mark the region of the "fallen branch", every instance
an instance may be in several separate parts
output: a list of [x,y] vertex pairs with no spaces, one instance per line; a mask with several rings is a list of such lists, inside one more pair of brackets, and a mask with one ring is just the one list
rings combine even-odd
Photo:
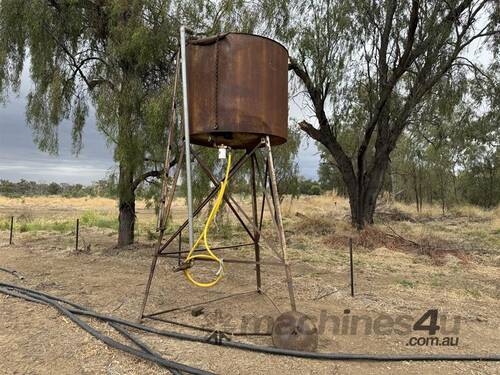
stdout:
[[423,247],[422,245],[412,240],[406,238],[397,233],[390,225],[386,224],[384,225],[389,228],[393,234],[394,235],[388,234],[390,233],[385,233],[386,235],[391,237],[395,237],[401,240],[412,244],[420,248]]
[[334,289],[330,291],[318,296],[313,299],[315,301],[317,301],[333,294],[339,291],[337,290],[339,289],[335,288]]

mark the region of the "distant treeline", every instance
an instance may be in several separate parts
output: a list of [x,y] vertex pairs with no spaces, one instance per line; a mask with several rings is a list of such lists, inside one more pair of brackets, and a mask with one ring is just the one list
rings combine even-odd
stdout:
[[[18,182],[14,182],[6,180],[0,179],[0,195],[11,197],[59,195],[65,197],[74,197],[95,196],[113,198],[117,198],[117,185],[116,176],[112,175],[106,179],[99,180],[89,185],[62,183],[50,182],[52,183],[41,183],[22,179]],[[296,177],[293,182],[282,188],[283,194],[289,194],[294,196],[305,195],[319,195],[322,191],[319,182],[300,177]],[[159,194],[159,182],[154,183],[142,184],[136,191],[136,198],[153,199]],[[183,190],[178,188],[178,194],[182,195]],[[247,193],[243,188],[240,193]]]
[[[415,141],[415,137],[411,138],[405,135],[392,155],[390,164],[385,175],[382,191],[386,191],[399,201],[411,202],[415,203],[417,210],[421,210],[424,204],[439,204],[444,212],[451,207],[458,204],[471,204],[487,208],[495,207],[500,204],[500,145],[494,144],[490,147],[476,142],[453,142],[448,140],[429,143]],[[327,154],[323,153],[318,173],[321,190],[335,189],[341,195],[349,195],[341,175],[337,169],[331,167],[333,163]]]
[[111,198],[116,196],[116,189],[113,181],[107,180],[100,180],[95,182],[90,185],[59,183],[54,182],[48,183],[40,183],[33,181],[29,181],[22,179],[18,182],[13,182],[6,180],[0,180],[0,195],[12,197],[23,196],[35,196],[58,195],[69,197],[98,196],[109,197]]

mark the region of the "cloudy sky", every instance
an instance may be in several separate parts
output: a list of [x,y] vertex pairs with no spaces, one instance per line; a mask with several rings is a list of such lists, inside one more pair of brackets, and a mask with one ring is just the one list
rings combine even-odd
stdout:
[[[62,122],[59,128],[59,150],[58,155],[51,155],[39,151],[33,141],[32,131],[26,123],[25,113],[26,97],[32,84],[27,70],[23,72],[22,84],[19,96],[11,94],[6,104],[0,106],[0,179],[15,181],[22,179],[44,182],[63,182],[88,184],[104,177],[116,167],[112,157],[112,150],[107,145],[104,138],[96,129],[93,111],[91,111],[83,134],[83,149],[77,157],[71,154],[71,123],[67,121]],[[300,173],[307,178],[316,178],[319,158],[317,154],[317,150],[313,142],[304,140],[302,144],[299,156]],[[291,113],[294,118],[301,118],[301,113],[296,104],[292,104]]]

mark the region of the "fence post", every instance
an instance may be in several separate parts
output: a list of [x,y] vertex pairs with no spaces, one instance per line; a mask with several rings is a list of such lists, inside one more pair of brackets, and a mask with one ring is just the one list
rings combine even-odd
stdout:
[[14,216],[11,216],[10,226],[10,230],[9,245],[12,245],[13,235],[13,228],[14,220]]
[[79,218],[77,218],[76,223],[76,231],[75,248],[75,252],[78,252],[79,233]]
[[350,262],[350,280],[351,292],[351,296],[354,297],[354,280],[353,261],[353,245],[352,238],[350,238],[349,241]]

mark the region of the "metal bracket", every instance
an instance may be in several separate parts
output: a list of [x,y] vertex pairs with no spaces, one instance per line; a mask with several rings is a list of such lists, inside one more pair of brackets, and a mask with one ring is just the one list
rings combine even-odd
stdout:
[[178,272],[186,270],[192,267],[193,266],[193,262],[182,262],[181,264],[173,268],[173,272]]
[[218,330],[214,330],[206,339],[206,342],[213,343],[219,345],[225,340],[226,341],[231,341],[231,338],[225,334],[225,333]]

